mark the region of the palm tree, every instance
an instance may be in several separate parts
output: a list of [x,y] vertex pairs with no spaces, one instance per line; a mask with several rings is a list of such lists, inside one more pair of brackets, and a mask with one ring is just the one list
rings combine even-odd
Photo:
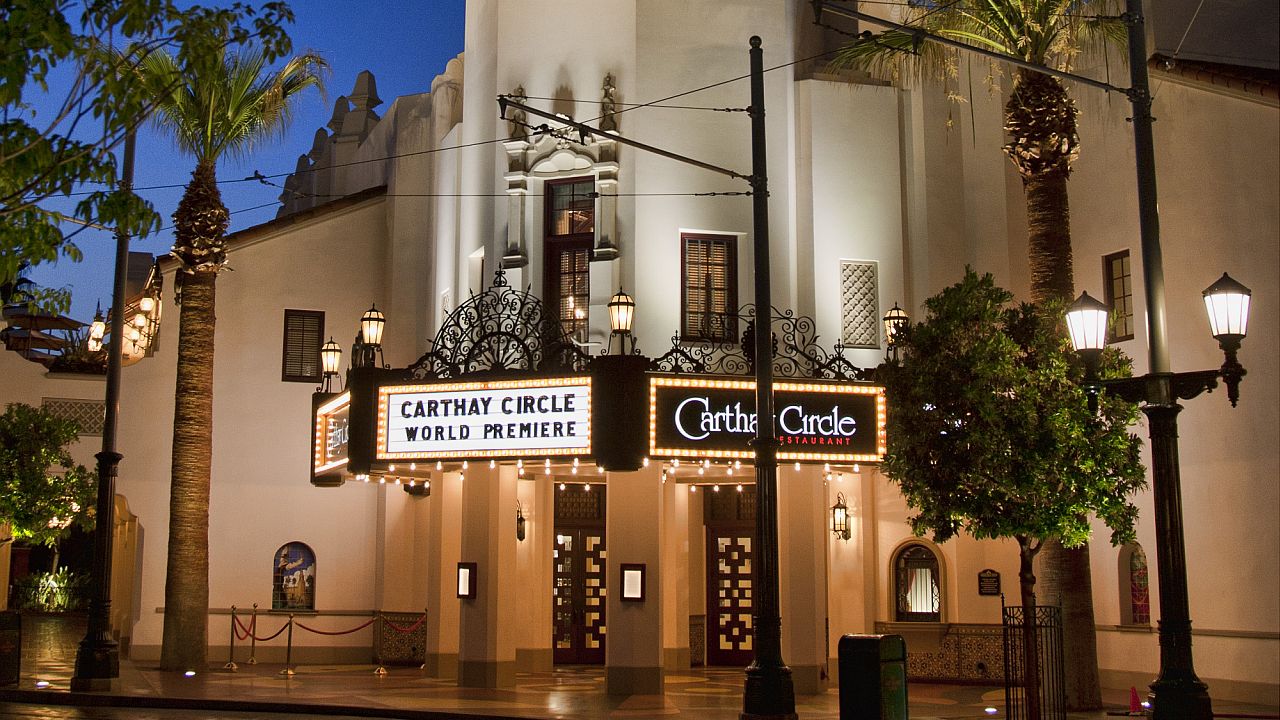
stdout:
[[[1056,77],[1019,67],[1004,111],[1005,151],[1022,178],[1025,190],[1032,300],[1037,303],[1053,300],[1070,303],[1074,295],[1067,180],[1079,150],[1076,107],[1065,87]],[[904,25],[1038,65],[1067,70],[1080,53],[1104,51],[1108,45],[1124,43],[1125,29],[1106,0],[953,0],[910,5]],[[1041,560],[1047,595],[1057,595],[1062,606],[1068,709],[1101,709],[1088,546],[1068,550],[1053,538],[1044,543]],[[909,32],[896,29],[860,37],[837,52],[833,65],[920,74],[931,71],[945,78],[953,71],[959,50],[924,41]]]
[[161,667],[166,670],[203,670],[207,660],[208,543],[216,277],[226,261],[225,235],[230,214],[222,202],[216,179],[216,162],[225,154],[244,154],[256,143],[282,131],[289,119],[291,106],[303,90],[313,86],[323,89],[320,73],[328,67],[321,57],[308,53],[290,59],[278,70],[268,70],[266,56],[258,50],[243,50],[193,70],[163,51],[152,52],[140,66],[144,79],[160,99],[153,121],[160,130],[171,133],[180,149],[196,158],[196,168],[174,215],[175,237],[172,253],[180,265],[176,280],[180,309],[165,606]]

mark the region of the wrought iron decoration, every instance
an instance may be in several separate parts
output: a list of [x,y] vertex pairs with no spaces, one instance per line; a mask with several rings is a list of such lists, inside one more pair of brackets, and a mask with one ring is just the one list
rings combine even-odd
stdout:
[[[772,359],[774,375],[778,377],[862,381],[873,380],[875,370],[856,366],[843,356],[845,346],[838,341],[830,352],[819,346],[815,320],[773,307],[772,324],[777,329],[772,338]],[[651,370],[679,374],[751,375],[755,370],[754,341],[756,309],[752,303],[741,307],[736,314],[746,327],[740,339],[733,341],[693,340],[682,341],[679,335],[672,336],[672,347],[662,356],[652,361]]]
[[472,295],[448,316],[432,342],[432,349],[407,368],[413,379],[454,378],[475,373],[510,372],[575,372],[585,369],[589,357],[565,330],[557,315],[528,290],[518,291],[509,286],[502,268],[496,271],[492,285],[482,293]]

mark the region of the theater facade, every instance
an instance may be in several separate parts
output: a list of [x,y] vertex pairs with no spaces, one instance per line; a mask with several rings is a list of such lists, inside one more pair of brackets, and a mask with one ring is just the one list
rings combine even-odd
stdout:
[[[913,677],[999,684],[1001,596],[1016,584],[1014,544],[959,537],[940,545],[910,532],[910,508],[877,465],[890,434],[873,371],[888,351],[883,319],[895,305],[917,317],[924,301],[974,266],[1024,298],[1029,290],[1023,187],[1003,156],[1000,115],[1007,79],[973,63],[942,87],[832,72],[813,58],[844,40],[811,24],[808,2],[472,2],[467,3],[465,52],[422,86],[384,103],[372,74],[362,73],[287,179],[278,218],[229,236],[229,271],[218,278],[208,616],[211,660],[227,655],[233,611],[272,632],[292,613],[314,631],[293,634],[293,663],[402,661],[470,686],[508,687],[518,671],[602,664],[611,692],[661,692],[664,674],[697,665],[743,667],[753,651],[755,472],[752,447],[754,363],[772,363],[780,440],[777,491],[782,650],[800,693],[821,692],[835,680],[837,639],[846,632],[904,634]],[[1274,703],[1280,690],[1280,595],[1275,592],[1279,494],[1277,327],[1258,322],[1239,355],[1248,370],[1238,410],[1217,398],[1192,402],[1180,418],[1188,574],[1197,670],[1215,696]],[[1252,288],[1255,307],[1275,307],[1280,286],[1280,170],[1274,153],[1256,153],[1280,134],[1276,102],[1216,87],[1157,62],[1156,145],[1173,368],[1215,367],[1221,359],[1203,327],[1199,291],[1226,271]],[[117,545],[116,630],[133,659],[159,658],[163,618],[177,331],[160,331],[150,355],[124,370],[118,489],[133,539]],[[1145,372],[1145,328],[1128,107],[1080,91],[1082,154],[1070,181],[1076,289],[1110,300],[1124,323],[1115,343]],[[1090,555],[1099,663],[1105,687],[1145,686],[1157,673],[1155,533],[1150,495],[1139,496],[1138,542],[1115,549],[1097,532]],[[752,356],[756,319],[750,187],[739,181],[518,113],[499,114],[499,94],[719,167],[749,170],[747,56],[750,36],[763,38],[772,279],[771,358]],[[67,398],[96,388],[2,372],[6,396]],[[615,334],[609,307],[621,290],[634,304],[630,334]],[[174,265],[160,261],[163,322],[174,326]],[[417,634],[403,644],[362,625],[381,615]],[[256,645],[258,661],[284,662],[284,638]],[[327,378],[321,353],[331,338],[342,353]],[[946,98],[970,84],[976,89],[961,106]]]

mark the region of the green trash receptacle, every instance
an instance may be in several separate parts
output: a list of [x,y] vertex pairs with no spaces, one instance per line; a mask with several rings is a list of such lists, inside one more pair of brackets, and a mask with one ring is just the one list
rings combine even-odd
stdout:
[[0,686],[19,684],[20,679],[22,639],[21,624],[21,617],[19,613],[14,611],[0,612]]
[[908,713],[905,640],[899,635],[843,635],[838,644],[839,692],[840,720],[908,720]]

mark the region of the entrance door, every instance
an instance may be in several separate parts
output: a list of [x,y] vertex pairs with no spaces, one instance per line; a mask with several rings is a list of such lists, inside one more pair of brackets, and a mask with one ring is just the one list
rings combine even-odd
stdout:
[[605,660],[606,617],[605,613],[606,575],[605,531],[604,522],[605,490],[604,486],[593,486],[589,491],[577,485],[556,491],[556,530],[553,575],[553,661],[559,664],[603,664]]
[[710,492],[702,494],[706,544],[707,609],[706,620],[706,664],[743,667],[753,660],[753,622],[754,598],[752,572],[755,543],[754,525],[756,501],[755,487],[750,485],[735,492]]

